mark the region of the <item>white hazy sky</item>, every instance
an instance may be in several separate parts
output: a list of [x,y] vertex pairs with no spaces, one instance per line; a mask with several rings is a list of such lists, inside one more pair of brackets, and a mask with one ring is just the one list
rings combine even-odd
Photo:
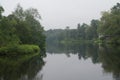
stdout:
[[42,17],[42,21],[41,22],[44,27],[47,31],[47,29],[65,28],[66,26],[70,26],[70,28],[76,28],[78,23],[80,23],[82,24],[83,22],[89,24],[92,19],[99,19],[101,16],[101,11],[107,11],[118,2],[120,2],[120,0],[0,0],[0,5],[2,5],[4,7],[5,11],[5,13],[3,14],[7,15],[11,13],[15,8],[18,3],[20,3],[20,4],[24,9],[32,7],[35,8],[37,8]]

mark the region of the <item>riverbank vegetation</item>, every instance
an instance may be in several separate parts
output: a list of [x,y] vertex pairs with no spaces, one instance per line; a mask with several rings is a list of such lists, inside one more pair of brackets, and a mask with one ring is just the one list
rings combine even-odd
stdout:
[[23,54],[27,54],[30,53],[28,54],[36,53],[40,53],[40,49],[39,46],[33,45],[17,45],[15,46],[9,46],[0,48],[0,54],[3,55],[9,55],[14,54],[15,55],[19,54],[19,55]]
[[38,11],[36,10],[38,9],[30,8],[25,10],[18,4],[16,8],[12,13],[7,16],[3,16],[2,14],[4,11],[4,9],[1,5],[0,8],[0,54],[13,54],[15,53],[19,54],[34,53],[39,53],[40,49],[42,50],[40,51],[45,51],[45,35],[43,34],[44,30],[42,26],[39,21],[40,21],[41,17]]
[[85,23],[81,24],[83,25],[78,24],[77,27],[77,29],[70,29],[69,25],[68,27],[67,25],[66,29],[53,29],[53,30],[51,29],[47,31],[46,32],[47,40],[46,38],[47,43],[63,43],[61,44],[68,43],[92,43],[90,42],[99,43],[103,43],[116,44],[120,44],[120,3],[117,3],[116,5],[112,7],[109,11],[106,11],[102,12],[102,17],[98,20],[93,19],[90,24],[91,25],[89,25]]

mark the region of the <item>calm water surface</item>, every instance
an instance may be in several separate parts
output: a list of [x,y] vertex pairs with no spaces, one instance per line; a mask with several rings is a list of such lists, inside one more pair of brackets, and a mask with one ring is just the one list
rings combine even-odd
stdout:
[[55,45],[53,46],[48,46],[47,49],[47,57],[43,59],[46,63],[41,72],[37,74],[36,78],[37,77],[39,80],[39,76],[43,73],[42,80],[120,80],[120,47],[110,46],[104,46],[104,47],[96,45],[71,45],[65,46],[59,45]]
[[47,56],[43,58],[39,57],[41,56],[27,57],[27,59],[25,55],[25,57],[18,57],[14,56],[14,58],[12,57],[8,57],[0,56],[0,80],[120,80],[120,47],[118,46],[106,46],[90,45],[92,44],[86,45],[59,45],[53,44],[55,45],[48,45],[47,48],[47,53],[46,51]]
[[[78,55],[76,55],[70,54],[70,57],[68,57],[64,54],[51,54],[47,53],[48,55],[46,59],[45,57],[46,64],[43,69],[42,72],[42,73],[44,76],[43,75],[43,80],[113,80],[112,75],[111,73],[105,73],[102,68],[100,63],[96,64],[93,64],[90,58],[86,59],[87,60],[82,59],[80,60],[78,59]],[[38,73],[37,77],[39,77],[39,75],[42,75]]]

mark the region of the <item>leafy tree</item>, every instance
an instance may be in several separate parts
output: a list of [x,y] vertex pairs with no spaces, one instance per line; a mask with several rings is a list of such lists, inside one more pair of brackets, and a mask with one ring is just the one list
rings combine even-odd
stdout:
[[0,33],[1,32],[0,36],[1,35],[0,39],[1,38],[0,40],[1,44],[1,46],[5,46],[13,44],[11,45],[15,44],[18,44],[19,43],[19,39],[17,35],[14,33],[16,33],[16,29],[13,27],[16,25],[14,21],[12,20],[10,20],[6,17],[4,17],[1,22],[0,31],[1,29]]
[[18,4],[15,10],[12,14],[18,19],[21,21],[22,20],[24,20],[25,16],[24,15],[24,11],[22,7],[21,8],[20,4]]
[[0,20],[2,18],[2,14],[4,11],[3,7],[1,5],[0,8]]
[[84,23],[80,26],[80,24],[78,24],[78,29],[77,27],[78,33],[78,37],[81,39],[85,39],[85,30],[88,25]]
[[[37,10],[37,9],[32,8],[25,10],[18,4],[17,7],[14,12],[6,17],[4,17],[1,19],[0,26],[0,46],[3,47],[1,46],[6,46],[12,44],[10,45],[16,44],[14,45],[23,44],[32,44],[39,45],[39,46],[42,50],[40,51],[45,50],[45,35],[43,33],[44,30],[39,21],[40,17],[41,18]],[[4,10],[1,6],[0,9],[0,15],[3,16],[1,15]]]
[[97,20],[93,20],[92,19],[91,24],[88,28],[87,26],[85,33],[86,31],[86,39],[90,40],[98,38],[97,29],[99,26],[99,21]]
[[111,8],[111,13],[115,14],[119,14],[120,12],[120,3],[117,3],[116,5]]
[[113,7],[112,7],[110,12],[103,12],[102,17],[100,22],[100,26],[98,30],[99,32],[99,34],[106,36],[112,37],[109,39],[110,43],[112,42],[113,43],[120,43],[120,37],[119,39],[120,31],[120,4],[118,3]]

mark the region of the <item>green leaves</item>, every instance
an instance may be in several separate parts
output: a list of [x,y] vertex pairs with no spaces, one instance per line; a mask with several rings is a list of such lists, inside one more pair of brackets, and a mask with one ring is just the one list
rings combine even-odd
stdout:
[[[14,12],[6,17],[5,17],[1,19],[0,28],[0,47],[5,46],[17,44],[34,44],[39,46],[44,49],[45,45],[45,36],[43,34],[43,30],[44,32],[43,28],[40,23],[38,19],[39,17],[40,19],[40,16],[37,10],[37,9],[32,8],[25,10],[19,5],[18,5]],[[1,6],[0,8],[0,12],[4,11],[3,10]]]
[[120,32],[120,3],[118,3],[113,7],[112,7],[111,11],[107,12],[103,12],[101,20],[100,19],[100,24],[98,25],[100,25],[98,30],[99,34],[102,34],[104,36],[111,36],[111,38],[109,38],[110,42],[115,43],[119,43],[118,40],[119,42]]
[[4,11],[3,7],[1,5],[0,8],[0,20],[2,18],[2,14]]

